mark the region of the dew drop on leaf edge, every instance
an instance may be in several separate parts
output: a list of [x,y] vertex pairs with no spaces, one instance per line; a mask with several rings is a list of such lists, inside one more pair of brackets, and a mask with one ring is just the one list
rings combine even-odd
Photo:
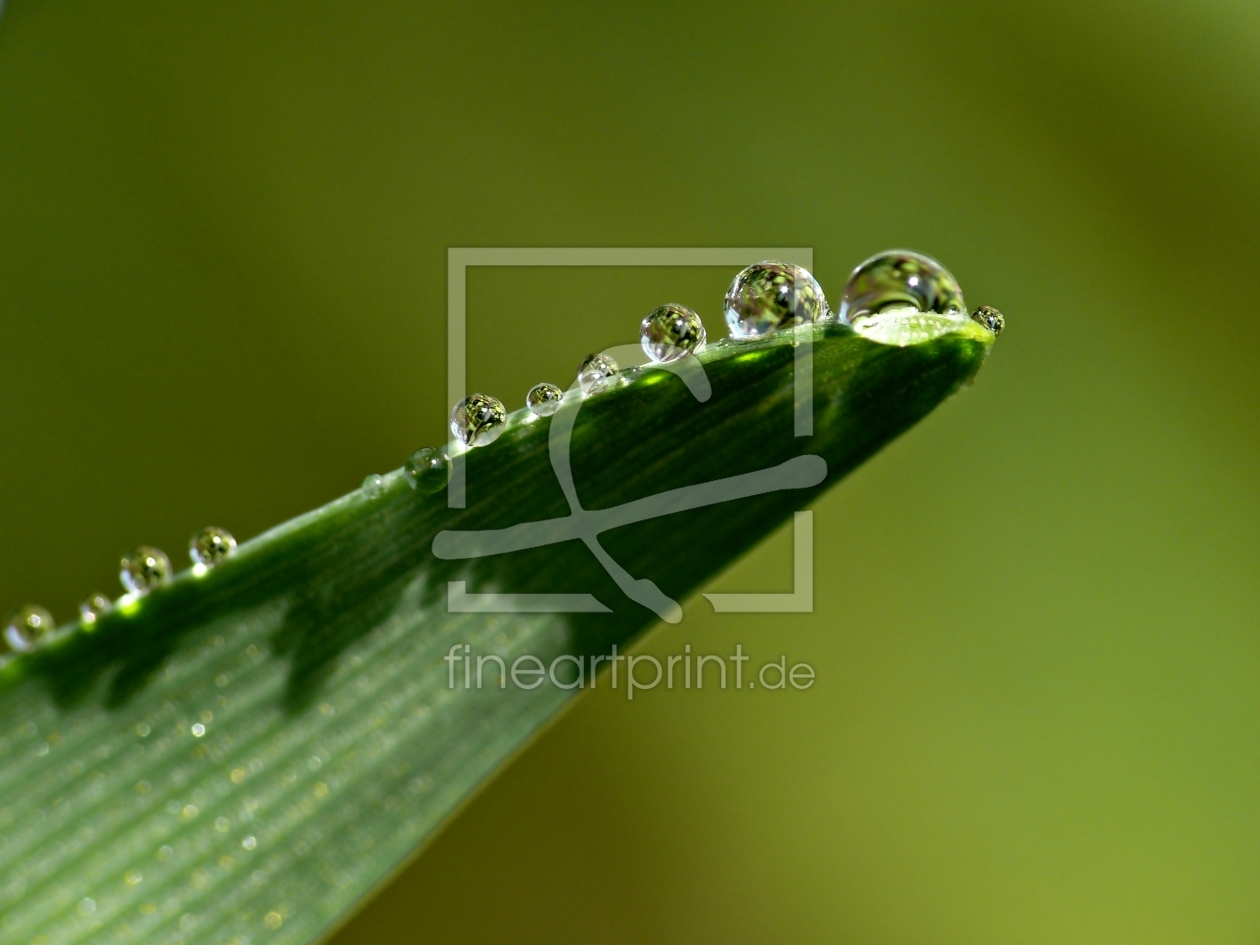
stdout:
[[104,594],[96,593],[89,596],[79,603],[80,622],[88,627],[94,624],[98,618],[110,612],[113,608],[113,602]]
[[794,264],[770,260],[747,266],[737,274],[729,287],[725,298],[724,311],[730,334],[734,339],[759,337],[784,328],[819,321],[828,315],[828,306],[820,285],[807,270]]
[[235,538],[225,529],[211,526],[203,529],[190,540],[189,554],[193,563],[207,568],[213,568],[235,552],[237,545]]
[[378,497],[383,493],[384,487],[384,477],[379,474],[374,473],[368,475],[363,481],[361,488],[363,495],[369,499],[374,499]]
[[450,428],[453,435],[468,447],[476,447],[489,445],[502,433],[506,425],[506,411],[502,403],[495,398],[485,394],[475,393],[462,399],[452,410],[450,421]]
[[168,558],[161,550],[145,546],[141,546],[123,557],[120,563],[120,580],[128,592],[137,595],[142,595],[167,582],[171,575],[171,566]]
[[985,327],[996,336],[1001,334],[1005,326],[1005,318],[999,310],[991,306],[981,305],[971,315],[972,319]]
[[643,350],[653,361],[661,362],[675,361],[696,350],[706,342],[706,332],[700,316],[690,308],[676,303],[668,303],[652,310],[643,320],[640,327],[640,340]]
[[612,358],[602,354],[591,354],[584,359],[578,371],[578,382],[581,389],[585,394],[594,393],[605,389],[619,369],[617,363]]
[[563,396],[563,391],[556,385],[544,382],[537,384],[528,391],[526,401],[526,405],[534,416],[545,417],[553,415],[559,407]]
[[27,605],[12,614],[7,620],[3,635],[3,645],[0,649],[15,653],[23,653],[31,650],[54,629],[54,622],[50,613],[45,609],[36,605]]
[[872,256],[855,268],[845,285],[838,315],[840,320],[852,326],[862,319],[887,310],[911,307],[922,313],[965,313],[966,309],[961,288],[951,273],[935,259],[910,250],[890,250]]
[[417,491],[430,494],[438,492],[446,486],[449,481],[451,472],[451,459],[441,450],[430,448],[422,448],[415,451],[408,459],[404,467],[404,475],[409,485]]

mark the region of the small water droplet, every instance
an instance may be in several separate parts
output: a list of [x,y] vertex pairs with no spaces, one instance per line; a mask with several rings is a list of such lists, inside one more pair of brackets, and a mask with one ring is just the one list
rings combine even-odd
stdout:
[[840,320],[853,326],[858,319],[887,310],[911,306],[921,312],[942,314],[966,311],[962,291],[955,279],[943,265],[929,257],[909,250],[892,250],[870,257],[855,269],[846,284],[839,314]]
[[618,364],[611,358],[602,354],[591,354],[584,359],[579,369],[578,376],[579,385],[584,393],[594,393],[604,389],[608,385],[609,381],[618,371]]
[[640,337],[643,350],[653,361],[666,362],[677,360],[694,351],[706,341],[706,333],[700,316],[688,307],[670,302],[653,310],[641,322]]
[[30,652],[46,636],[55,628],[51,614],[43,608],[33,605],[27,605],[14,613],[9,617],[3,634],[4,642],[9,650],[16,653]]
[[472,447],[489,445],[505,430],[506,414],[505,408],[499,400],[484,394],[474,393],[460,401],[452,411],[450,425],[452,433],[465,445]]
[[149,547],[140,547],[122,558],[120,568],[120,579],[123,585],[130,593],[139,596],[168,581],[171,573],[171,568],[168,558],[161,550]]
[[78,911],[85,916],[93,914],[96,910],[96,904],[94,900],[90,898],[83,898],[78,905]]
[[533,415],[540,417],[552,416],[559,407],[563,397],[563,392],[558,386],[544,382],[536,385],[530,389],[527,395],[526,404]]
[[127,885],[136,885],[143,881],[143,875],[141,871],[134,869],[127,871],[124,878]]
[[996,335],[1000,335],[1005,328],[1005,320],[1003,314],[997,309],[991,306],[980,306],[972,313],[971,318],[981,324]]
[[98,618],[110,612],[113,608],[113,603],[109,598],[102,594],[97,593],[85,598],[79,605],[80,619],[82,624],[89,627],[93,625]]
[[783,328],[817,321],[827,314],[827,304],[820,285],[808,271],[797,265],[775,261],[764,261],[747,267],[737,274],[726,294],[724,310],[731,336],[737,338],[758,337]]
[[206,730],[204,725],[200,723],[196,723],[191,726],[191,732],[193,736],[199,738],[203,736]]
[[250,835],[243,838],[241,842],[242,848],[246,850],[254,850],[257,845],[256,837]]
[[447,455],[439,450],[431,448],[423,448],[414,452],[408,459],[404,467],[404,475],[409,485],[415,490],[430,494],[435,493],[446,487],[451,475],[451,461]]
[[266,914],[263,921],[265,926],[269,929],[275,930],[280,928],[283,922],[283,918],[279,912],[273,911]]
[[206,568],[212,568],[236,552],[237,544],[233,536],[224,529],[210,526],[203,529],[190,540],[189,553],[193,562]]
[[365,497],[369,499],[374,499],[380,496],[384,490],[385,481],[382,475],[373,473],[369,475],[363,480],[362,487],[362,491]]

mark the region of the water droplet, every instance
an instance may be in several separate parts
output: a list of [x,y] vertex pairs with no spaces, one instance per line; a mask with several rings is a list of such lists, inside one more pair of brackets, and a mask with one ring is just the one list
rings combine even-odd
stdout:
[[256,838],[252,835],[248,835],[242,839],[241,844],[242,848],[248,850],[252,850],[256,848],[257,844]]
[[578,376],[579,385],[584,393],[593,393],[602,390],[608,385],[609,381],[618,371],[618,366],[612,358],[602,354],[591,354],[584,359],[579,369]]
[[972,313],[971,318],[981,324],[996,335],[1000,335],[1005,326],[1005,318],[999,310],[990,306],[980,306]]
[[806,269],[792,264],[774,261],[764,261],[745,268],[737,274],[726,294],[724,310],[731,336],[737,338],[758,337],[782,328],[817,321],[827,314],[827,304],[820,285]]
[[193,563],[208,568],[216,566],[235,552],[237,544],[233,536],[225,530],[217,527],[207,527],[196,534],[190,541],[189,553]]
[[564,393],[558,386],[548,383],[539,383],[530,389],[527,395],[526,405],[534,416],[544,417],[553,415],[559,407]]
[[96,902],[91,898],[83,898],[78,905],[78,910],[82,915],[87,916],[93,914],[96,910]]
[[692,310],[680,304],[669,303],[656,308],[646,316],[641,324],[640,335],[642,348],[653,361],[666,362],[677,360],[694,351],[706,341],[706,333],[700,316]]
[[384,489],[384,478],[379,474],[370,474],[363,480],[362,487],[362,491],[365,497],[369,499],[374,499],[380,496]]
[[82,624],[89,626],[93,625],[97,619],[113,609],[113,605],[110,599],[101,593],[91,595],[82,601],[79,605],[80,619]]
[[502,402],[487,395],[475,393],[460,401],[452,411],[450,425],[452,433],[467,446],[473,447],[489,445],[505,430],[506,412]]
[[140,596],[169,580],[171,572],[169,560],[161,550],[149,547],[140,547],[122,558],[120,568],[120,579],[124,587],[132,594]]
[[951,312],[966,312],[961,288],[946,268],[934,259],[908,250],[894,250],[872,256],[857,267],[846,284],[839,314],[840,320],[852,325],[859,319],[890,309],[911,306],[921,312],[943,314]]
[[431,448],[423,448],[414,452],[408,459],[404,467],[404,474],[409,485],[418,491],[431,494],[445,488],[450,479],[451,469],[451,461],[447,455],[439,450]]
[[200,738],[205,734],[206,730],[205,726],[200,723],[196,723],[191,726],[191,734],[195,737]]
[[54,629],[53,617],[46,609],[33,605],[27,605],[11,615],[4,630],[4,641],[12,652],[21,653],[30,651],[38,644],[40,640]]

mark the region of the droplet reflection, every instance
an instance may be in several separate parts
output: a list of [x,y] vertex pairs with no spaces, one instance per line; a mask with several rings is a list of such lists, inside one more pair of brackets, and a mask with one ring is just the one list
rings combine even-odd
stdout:
[[225,530],[217,527],[207,527],[199,532],[191,539],[189,549],[190,557],[194,563],[205,568],[213,568],[235,552],[237,544],[233,536]]
[[839,314],[840,320],[853,326],[861,319],[885,310],[912,307],[920,312],[942,314],[966,311],[961,288],[950,272],[935,259],[909,250],[892,250],[870,257],[855,269],[845,286]]
[[579,385],[584,393],[594,393],[605,389],[618,370],[618,364],[611,358],[602,354],[591,354],[584,359],[579,369],[578,376]]
[[438,492],[446,486],[449,481],[451,472],[451,461],[447,455],[439,450],[431,448],[423,448],[414,452],[408,459],[404,467],[404,475],[409,485],[417,491],[430,494]]
[[677,360],[694,351],[706,341],[706,333],[700,316],[688,307],[679,304],[671,303],[656,308],[645,317],[640,328],[640,341],[645,353],[656,362],[668,362]]
[[10,616],[8,620],[3,634],[4,642],[8,650],[15,653],[23,653],[34,649],[41,639],[49,634],[54,628],[53,618],[47,610],[35,605],[27,605]]
[[97,593],[86,598],[79,604],[80,620],[83,625],[88,626],[94,625],[98,618],[109,612],[113,609],[113,603],[107,596]]
[[120,565],[120,579],[124,587],[133,595],[140,596],[168,581],[171,574],[171,567],[167,556],[159,549],[142,546],[122,558]]
[[972,313],[971,318],[985,327],[996,335],[1000,335],[1005,328],[1005,318],[999,310],[991,306],[980,306]]
[[534,416],[544,417],[553,415],[559,407],[563,397],[563,392],[558,386],[544,382],[536,385],[530,389],[527,395],[526,404],[528,408]]
[[827,304],[820,285],[807,270],[793,264],[775,261],[765,261],[747,267],[737,274],[727,292],[724,309],[731,336],[735,338],[758,337],[783,328],[817,321],[827,314]]
[[497,399],[484,394],[474,393],[460,401],[452,411],[450,425],[452,433],[464,444],[471,447],[486,446],[493,442],[505,429],[506,411],[502,403]]

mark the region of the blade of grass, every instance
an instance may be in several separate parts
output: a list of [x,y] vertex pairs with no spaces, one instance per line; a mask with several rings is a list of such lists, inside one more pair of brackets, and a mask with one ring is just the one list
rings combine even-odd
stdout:
[[[518,414],[497,442],[466,454],[467,509],[415,492],[394,472],[379,498],[354,493],[242,545],[237,555],[200,578],[188,573],[87,628],[72,628],[0,671],[0,938],[7,942],[304,943],[317,939],[416,850],[462,802],[579,692],[546,678],[534,689],[499,684],[497,664],[488,665],[484,688],[463,688],[463,665],[443,660],[456,646],[511,662],[526,653],[548,664],[563,653],[588,658],[632,643],[657,617],[626,597],[585,544],[575,540],[469,560],[440,560],[432,549],[438,532],[495,529],[568,515],[569,507],[548,456],[548,421],[527,422]],[[811,326],[751,343],[710,347],[700,356],[714,394],[699,404],[680,379],[660,372],[586,400],[570,438],[573,478],[585,509],[608,509],[678,488],[771,468],[809,454],[826,462],[826,479],[811,488],[775,491],[615,527],[599,538],[604,550],[626,571],[679,601],[972,378],[991,346],[993,335],[970,323],[902,347],[875,343],[838,326]],[[453,580],[483,592],[592,594],[612,612],[560,614],[448,613],[447,586]],[[814,435],[794,435],[794,341],[813,341]]]

